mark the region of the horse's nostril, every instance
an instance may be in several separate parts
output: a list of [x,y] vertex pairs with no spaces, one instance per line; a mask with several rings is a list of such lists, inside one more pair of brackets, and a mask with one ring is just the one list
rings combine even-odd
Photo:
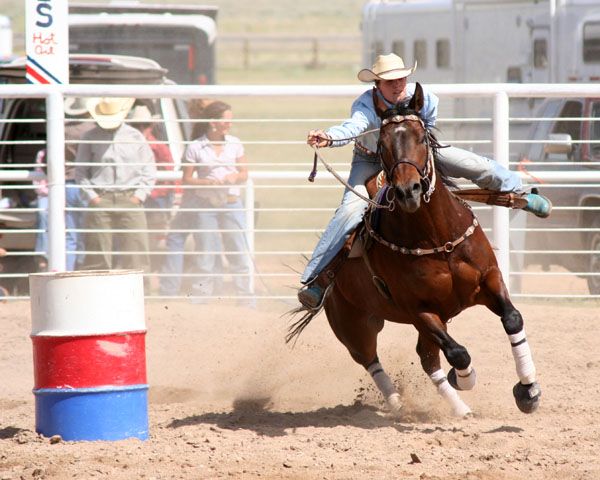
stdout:
[[399,200],[403,200],[405,196],[405,195],[404,191],[400,188],[396,188],[396,196],[397,196]]
[[413,192],[417,192],[420,191],[421,187],[420,183],[415,183],[412,188]]

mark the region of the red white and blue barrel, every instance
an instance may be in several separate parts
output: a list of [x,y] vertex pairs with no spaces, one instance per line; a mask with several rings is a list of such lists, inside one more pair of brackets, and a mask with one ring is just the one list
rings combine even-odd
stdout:
[[148,439],[148,386],[146,376],[144,298],[142,272],[125,270],[46,273],[30,275],[30,289],[31,303],[36,431],[45,436],[59,435],[65,440],[117,440],[134,437],[141,439]]

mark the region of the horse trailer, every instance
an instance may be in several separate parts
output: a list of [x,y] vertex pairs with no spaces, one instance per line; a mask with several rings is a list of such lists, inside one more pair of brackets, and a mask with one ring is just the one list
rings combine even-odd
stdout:
[[[376,55],[393,52],[401,56],[407,64],[418,63],[415,78],[422,83],[542,83],[597,82],[600,78],[600,3],[596,0],[427,0],[379,1],[373,0],[364,5],[362,20],[362,61],[365,66],[371,65]],[[463,117],[490,117],[492,105],[489,101],[470,99],[440,106],[440,116]],[[511,100],[511,117],[530,117],[540,103],[536,99]],[[490,129],[471,124],[453,128],[454,136],[472,140],[489,134]],[[522,140],[530,127],[524,121],[519,128],[511,127],[511,138]]]

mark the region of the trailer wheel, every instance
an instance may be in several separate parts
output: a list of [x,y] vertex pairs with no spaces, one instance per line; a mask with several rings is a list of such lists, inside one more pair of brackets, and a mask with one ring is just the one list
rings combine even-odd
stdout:
[[[588,248],[594,253],[591,253],[589,261],[589,273],[593,273],[598,274],[595,276],[591,275],[587,277],[587,281],[590,294],[595,295],[600,295],[600,230],[591,233],[589,237]],[[595,218],[591,224],[591,228],[600,229],[600,218]]]

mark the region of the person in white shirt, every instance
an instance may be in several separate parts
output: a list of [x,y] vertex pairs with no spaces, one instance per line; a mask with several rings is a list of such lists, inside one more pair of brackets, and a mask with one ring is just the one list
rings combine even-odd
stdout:
[[[176,253],[183,251],[188,234],[185,230],[200,230],[193,233],[198,253],[196,264],[199,275],[193,283],[193,292],[196,303],[204,303],[208,297],[219,295],[222,279],[213,274],[222,272],[221,250],[235,252],[226,256],[237,295],[241,296],[239,302],[253,307],[250,271],[250,259],[244,231],[246,227],[244,208],[240,195],[240,184],[247,182],[248,174],[243,146],[238,138],[229,134],[233,116],[231,106],[223,102],[199,100],[190,107],[192,117],[215,120],[197,123],[193,135],[196,139],[188,147],[184,155],[183,178],[184,192],[180,211],[173,220],[166,242],[169,253],[164,264],[163,272],[171,275],[161,277],[161,295],[175,295],[179,293],[181,279],[175,275],[183,271],[183,255]],[[184,187],[197,185],[197,189]],[[202,211],[187,211],[196,208]]]

